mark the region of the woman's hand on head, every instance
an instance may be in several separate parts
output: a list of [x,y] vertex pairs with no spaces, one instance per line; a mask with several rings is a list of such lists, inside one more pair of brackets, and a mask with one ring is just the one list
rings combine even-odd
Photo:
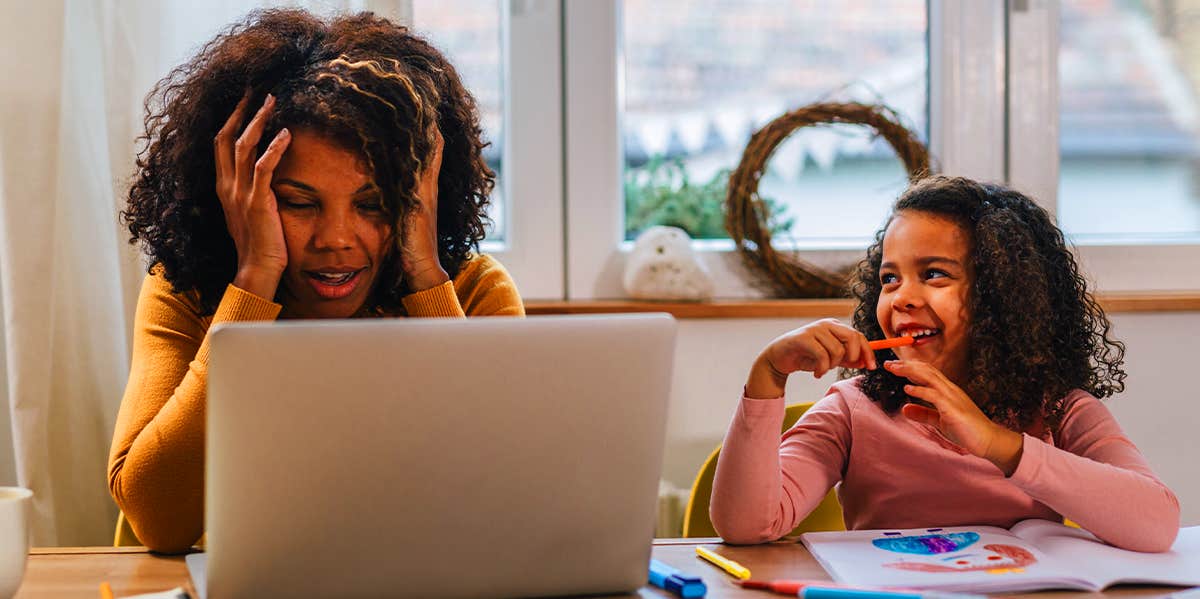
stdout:
[[434,126],[435,139],[433,147],[419,176],[417,194],[419,204],[414,212],[405,220],[400,259],[402,269],[412,292],[418,292],[439,286],[450,279],[440,262],[437,223],[438,199],[438,185],[444,141],[440,131]]
[[267,299],[274,297],[287,262],[287,252],[275,196],[271,186],[273,174],[291,140],[290,131],[282,128],[261,156],[257,156],[257,148],[267,121],[274,107],[275,99],[270,94],[243,131],[242,126],[248,112],[250,98],[248,93],[239,103],[214,140],[216,175],[216,190],[224,212],[227,229],[234,242],[238,258],[238,269],[233,285]]
[[799,371],[813,372],[814,377],[819,378],[835,367],[876,369],[876,358],[863,334],[835,319],[823,319],[789,332],[773,340],[761,353],[752,368],[746,387],[746,396],[753,398],[770,398],[782,396],[788,374]]
[[935,367],[927,363],[914,360],[896,360],[883,363],[886,370],[909,381],[904,388],[905,394],[931,404],[933,408],[911,403],[904,405],[901,410],[904,416],[914,421],[935,427],[948,439],[973,454],[991,461],[1007,476],[1011,475],[1019,462],[1023,446],[1023,436],[991,421],[967,394]]

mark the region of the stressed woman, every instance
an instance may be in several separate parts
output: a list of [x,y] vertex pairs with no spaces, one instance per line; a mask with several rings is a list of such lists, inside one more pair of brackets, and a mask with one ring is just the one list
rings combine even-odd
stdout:
[[168,75],[152,92],[143,149],[123,220],[151,263],[137,306],[129,379],[115,430],[108,468],[110,491],[142,543],[163,553],[185,551],[203,535],[204,429],[209,330],[215,323],[296,318],[520,316],[524,309],[514,284],[502,265],[476,250],[485,233],[486,208],[495,177],[482,158],[483,143],[475,103],[446,59],[428,43],[384,19],[365,14],[322,20],[298,9],[258,12],[206,44],[197,56]]

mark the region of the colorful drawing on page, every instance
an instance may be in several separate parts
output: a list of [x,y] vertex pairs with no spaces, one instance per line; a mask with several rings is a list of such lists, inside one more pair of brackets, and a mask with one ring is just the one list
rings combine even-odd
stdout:
[[[922,555],[943,554],[962,550],[970,546],[979,540],[979,534],[974,532],[961,532],[957,533],[939,533],[915,536],[887,536],[871,541],[874,546],[891,552]],[[942,529],[930,529],[936,531]]]
[[976,572],[981,571],[993,574],[1010,574],[1023,572],[1024,568],[1037,562],[1036,557],[1028,551],[1020,547],[1001,544],[989,544],[982,546],[983,552],[956,555],[935,559],[908,559],[884,564],[884,567],[913,571],[934,573],[951,572]]

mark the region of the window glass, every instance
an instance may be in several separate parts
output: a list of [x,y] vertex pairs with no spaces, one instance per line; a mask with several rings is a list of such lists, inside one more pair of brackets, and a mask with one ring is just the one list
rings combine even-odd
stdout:
[[[888,105],[927,142],[927,12],[925,0],[788,1],[770,0],[626,0],[623,5],[623,112],[625,232],[630,239],[647,226],[663,223],[684,227],[694,238],[726,238],[721,211],[729,172],[736,166],[752,132],[781,114],[816,101],[861,101]],[[776,206],[775,243],[794,241],[801,245],[865,244],[886,216],[887,208],[907,183],[904,167],[885,140],[872,138],[866,128],[851,126],[801,128],[776,149],[758,191]]]
[[1197,150],[1198,117],[1197,84],[1200,79],[1200,6],[1194,3],[1163,0],[1064,0],[1061,5],[1059,69],[1060,85],[1060,178],[1058,196],[1058,217],[1063,230],[1076,241],[1114,241],[1118,242],[1187,241],[1200,238],[1200,175]]
[[489,215],[495,224],[487,239],[494,241],[504,241],[506,237],[506,199],[503,193],[502,151],[504,130],[503,107],[504,97],[501,22],[501,2],[497,0],[412,0],[414,30],[425,37],[446,55],[477,102],[485,141],[491,142],[484,150],[484,157],[489,165],[497,174],[496,186],[492,194]]

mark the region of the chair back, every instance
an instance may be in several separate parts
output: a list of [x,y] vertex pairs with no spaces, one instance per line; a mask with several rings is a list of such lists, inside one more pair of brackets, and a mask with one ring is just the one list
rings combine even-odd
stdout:
[[143,544],[137,537],[123,513],[123,511],[119,511],[114,534],[113,547],[142,546]]
[[[709,508],[715,471],[721,449],[719,445],[709,456],[698,473],[692,486],[687,506],[684,514],[683,537],[689,538],[718,536],[709,516]],[[789,534],[796,535],[806,532],[825,531],[841,531],[845,529],[841,508],[834,491],[831,489],[817,507]],[[787,406],[781,433],[792,427],[814,403],[811,402]]]

